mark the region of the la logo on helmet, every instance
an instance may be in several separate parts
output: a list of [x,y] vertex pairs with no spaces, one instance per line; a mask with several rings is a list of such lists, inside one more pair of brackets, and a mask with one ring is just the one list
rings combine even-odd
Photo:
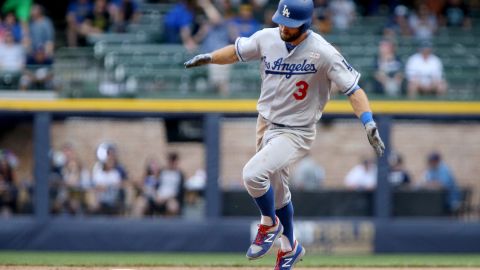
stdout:
[[284,5],[283,11],[282,14],[283,16],[288,17],[290,16],[290,13],[287,7],[287,5]]

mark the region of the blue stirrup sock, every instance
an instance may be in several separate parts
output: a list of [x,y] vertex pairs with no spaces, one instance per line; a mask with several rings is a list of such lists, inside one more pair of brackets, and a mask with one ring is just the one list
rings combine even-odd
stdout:
[[283,226],[283,235],[285,235],[289,241],[291,245],[292,249],[294,246],[294,241],[293,222],[293,218],[294,210],[292,202],[290,201],[289,203],[282,208],[279,209],[275,211],[275,212]]
[[276,223],[274,194],[273,189],[271,185],[270,187],[265,194],[259,197],[254,199],[263,216],[267,216],[271,218],[274,226]]

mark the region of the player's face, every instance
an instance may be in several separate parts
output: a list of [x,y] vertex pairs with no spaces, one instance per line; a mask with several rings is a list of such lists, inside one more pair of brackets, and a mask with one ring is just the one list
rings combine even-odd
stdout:
[[279,29],[282,40],[286,42],[293,42],[299,38],[302,34],[302,33],[299,28],[290,28],[283,25],[279,25]]

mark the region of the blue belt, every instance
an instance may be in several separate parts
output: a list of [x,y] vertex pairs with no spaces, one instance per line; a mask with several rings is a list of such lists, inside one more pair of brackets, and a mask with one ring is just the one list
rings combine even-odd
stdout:
[[270,122],[272,125],[282,128],[310,128],[311,126],[312,125],[297,126],[293,126],[281,124],[280,123]]

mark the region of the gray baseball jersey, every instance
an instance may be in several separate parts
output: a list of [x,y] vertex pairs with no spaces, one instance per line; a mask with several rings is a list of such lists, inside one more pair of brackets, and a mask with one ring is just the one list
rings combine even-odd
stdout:
[[291,126],[309,126],[315,123],[321,118],[322,112],[330,96],[330,91],[334,86],[347,95],[353,92],[361,75],[356,70],[352,68],[339,52],[321,36],[309,30],[307,38],[289,52],[280,36],[279,28],[267,28],[257,32],[249,38],[239,37],[234,44],[239,61],[246,61],[260,59],[260,66],[262,82],[261,93],[257,105],[257,109],[262,116],[271,122]]

